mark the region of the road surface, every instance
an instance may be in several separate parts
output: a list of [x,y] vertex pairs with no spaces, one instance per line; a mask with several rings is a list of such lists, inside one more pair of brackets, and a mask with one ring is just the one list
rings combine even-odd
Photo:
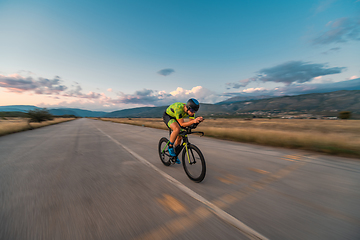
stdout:
[[0,137],[0,240],[32,239],[226,239],[360,239],[360,161],[356,160],[316,154],[309,152],[239,143],[195,136],[190,136],[190,141],[199,147],[205,156],[207,167],[207,174],[203,183],[195,183],[188,179],[181,165],[164,166],[159,159],[157,151],[158,140],[163,136],[167,136],[168,131],[87,119],[78,120]]

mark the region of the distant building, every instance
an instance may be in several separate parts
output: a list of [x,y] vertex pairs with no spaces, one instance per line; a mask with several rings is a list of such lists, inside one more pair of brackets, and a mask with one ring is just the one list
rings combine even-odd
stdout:
[[338,118],[339,117],[331,116],[323,116],[322,119],[333,120],[337,120]]

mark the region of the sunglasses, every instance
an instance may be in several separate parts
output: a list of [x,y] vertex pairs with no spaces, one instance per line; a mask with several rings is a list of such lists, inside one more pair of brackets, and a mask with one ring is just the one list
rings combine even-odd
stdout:
[[191,113],[195,113],[196,111],[190,108],[188,109]]

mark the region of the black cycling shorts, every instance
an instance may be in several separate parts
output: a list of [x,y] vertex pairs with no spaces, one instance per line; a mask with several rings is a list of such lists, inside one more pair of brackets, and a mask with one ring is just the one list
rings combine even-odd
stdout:
[[170,116],[165,112],[164,111],[163,118],[163,119],[167,127],[170,128],[170,126],[173,122],[177,122],[181,128],[181,126],[180,125],[177,121],[176,118]]

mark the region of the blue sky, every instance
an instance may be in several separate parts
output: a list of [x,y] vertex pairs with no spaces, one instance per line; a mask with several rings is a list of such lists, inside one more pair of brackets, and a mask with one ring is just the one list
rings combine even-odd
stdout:
[[360,88],[360,0],[280,1],[147,1],[143,0],[121,1],[44,1],[0,0],[0,105],[30,104],[42,107],[73,107],[85,109],[110,111],[141,106],[154,106],[165,105],[195,97],[201,102],[214,103],[239,95],[263,95],[276,96]]

